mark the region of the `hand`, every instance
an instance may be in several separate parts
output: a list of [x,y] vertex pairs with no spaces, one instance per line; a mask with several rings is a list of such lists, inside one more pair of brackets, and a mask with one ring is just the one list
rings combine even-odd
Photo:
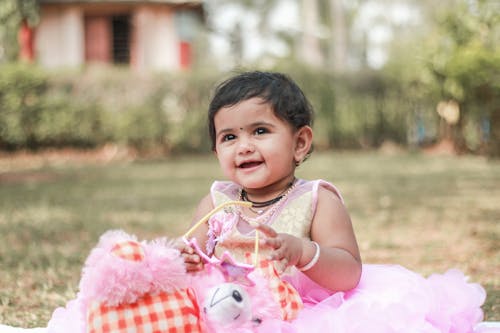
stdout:
[[200,256],[198,255],[192,247],[188,245],[183,243],[178,246],[179,250],[180,251],[185,263],[187,272],[194,272],[201,271],[204,267],[203,263]]
[[263,245],[271,248],[270,259],[273,260],[281,261],[284,267],[297,265],[302,256],[303,248],[302,241],[301,239],[286,233],[277,233],[274,229],[269,226],[261,224],[257,224],[256,229],[262,232],[266,237],[263,241]]

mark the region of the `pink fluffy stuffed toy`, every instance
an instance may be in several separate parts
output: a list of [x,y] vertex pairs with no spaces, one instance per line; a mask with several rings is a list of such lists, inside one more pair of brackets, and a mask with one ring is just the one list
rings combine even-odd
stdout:
[[248,278],[253,282],[251,285],[245,283],[225,282],[228,280],[215,266],[207,265],[204,271],[190,276],[190,284],[194,289],[200,300],[200,305],[201,321],[204,326],[203,331],[210,332],[232,332],[236,333],[259,332],[265,325],[267,321],[274,320],[281,320],[281,315],[280,308],[274,298],[268,287],[268,281],[256,271],[253,271],[248,274]]
[[187,280],[184,263],[177,250],[173,247],[173,243],[161,238],[150,242],[138,242],[136,238],[121,231],[109,231],[102,236],[98,245],[91,252],[84,266],[79,288],[84,292],[84,297],[88,300],[98,300],[105,301],[108,305],[113,306],[123,303],[134,303],[139,298],[146,294],[156,294],[160,292],[171,292],[177,289],[186,287]]
[[164,238],[148,242],[144,241],[140,242],[134,237],[122,231],[109,231],[102,236],[98,244],[91,252],[85,263],[76,300],[69,302],[65,308],[56,309],[48,325],[48,333],[87,332],[127,332],[132,326],[139,332],[167,331],[173,327],[178,331],[201,332],[256,332],[265,320],[280,318],[279,308],[267,286],[266,280],[255,271],[249,271],[244,274],[247,282],[242,284],[237,281],[227,281],[227,277],[214,265],[208,264],[203,272],[195,274],[187,274],[183,260],[173,243]]

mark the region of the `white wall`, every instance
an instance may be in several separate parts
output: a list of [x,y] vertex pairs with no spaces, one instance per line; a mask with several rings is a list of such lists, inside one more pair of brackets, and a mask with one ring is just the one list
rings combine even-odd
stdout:
[[[139,71],[161,70],[165,71],[180,70],[180,51],[173,11],[167,8],[140,6],[132,18],[132,44],[131,48],[132,66]],[[37,62],[41,65],[49,68],[82,66],[85,62],[84,15],[82,9],[76,6],[64,9],[54,7],[44,8],[41,17],[41,21],[37,29],[35,39],[35,49]]]
[[179,43],[175,29],[173,12],[167,9],[156,10],[146,7],[142,7],[137,11],[133,20],[135,32],[135,66],[137,70],[175,70],[179,69]]
[[76,8],[70,8],[62,10],[55,9],[45,9],[41,16],[41,21],[36,31],[35,42],[36,61],[43,66],[50,68],[61,67],[73,67],[82,65],[84,62],[84,35],[83,16],[81,11]]

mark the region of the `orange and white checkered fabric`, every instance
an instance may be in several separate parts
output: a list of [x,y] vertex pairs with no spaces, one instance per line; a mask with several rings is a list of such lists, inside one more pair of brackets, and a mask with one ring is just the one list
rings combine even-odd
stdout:
[[144,259],[145,255],[144,249],[141,247],[140,243],[134,241],[126,241],[120,242],[115,244],[111,250],[112,254],[123,259],[133,261],[141,261]]
[[188,288],[174,292],[169,294],[163,293],[156,295],[146,295],[135,303],[129,304],[123,304],[112,307],[102,303],[94,302],[89,306],[87,318],[87,333],[184,333],[197,333],[201,332],[199,313],[199,309],[193,289]]
[[[296,318],[299,312],[303,307],[303,303],[299,293],[291,284],[281,279],[272,261],[266,260],[260,260],[257,269],[268,281],[270,290],[274,298],[278,303],[280,307],[283,320],[290,321]],[[251,260],[252,256],[252,253],[246,253],[246,260]]]

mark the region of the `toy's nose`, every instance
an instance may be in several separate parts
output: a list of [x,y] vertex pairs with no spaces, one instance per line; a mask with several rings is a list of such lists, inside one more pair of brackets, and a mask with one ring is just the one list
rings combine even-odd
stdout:
[[237,290],[233,290],[232,294],[232,298],[237,302],[242,302],[243,299],[241,295]]

